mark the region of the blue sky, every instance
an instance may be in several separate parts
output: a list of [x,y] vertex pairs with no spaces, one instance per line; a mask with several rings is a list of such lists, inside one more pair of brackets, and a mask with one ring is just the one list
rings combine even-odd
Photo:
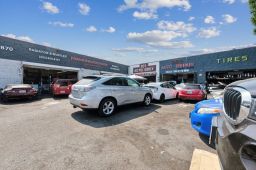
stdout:
[[253,27],[250,21],[250,14],[247,0],[65,0],[0,0],[0,6],[1,22],[0,31],[0,35],[32,42],[105,59],[130,65],[138,63],[154,61],[192,55],[245,47],[255,44],[255,36],[252,32]]

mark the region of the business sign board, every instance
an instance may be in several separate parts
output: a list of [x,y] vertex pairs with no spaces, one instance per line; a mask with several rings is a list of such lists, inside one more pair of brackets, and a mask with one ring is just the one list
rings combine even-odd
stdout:
[[130,69],[131,73],[129,74],[135,74],[141,76],[147,77],[151,76],[155,76],[160,72],[156,69],[160,69],[157,67],[157,63],[159,67],[159,63],[155,62],[151,62],[153,63],[146,63],[130,66],[131,67]]
[[44,46],[18,40],[12,39],[6,37],[0,36],[0,58],[30,62],[55,65],[61,66],[81,68],[110,72],[120,73],[124,74],[128,74],[128,66],[108,61],[87,56],[75,53],[62,50]]
[[162,74],[169,74],[186,73],[193,72],[195,66],[194,61],[190,61],[190,59],[184,58],[180,58],[182,59],[178,59],[168,60],[164,62],[160,63],[160,69]]
[[241,70],[256,69],[256,47],[249,47],[251,48],[237,49],[226,51],[213,53],[194,56],[182,58],[160,61],[160,74],[165,74],[186,73],[190,73],[194,72],[201,73],[213,71],[224,71]]

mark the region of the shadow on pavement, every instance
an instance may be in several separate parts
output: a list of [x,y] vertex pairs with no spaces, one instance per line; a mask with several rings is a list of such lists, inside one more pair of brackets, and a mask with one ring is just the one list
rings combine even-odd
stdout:
[[170,99],[168,100],[167,100],[161,103],[160,101],[155,101],[154,99],[154,103],[157,103],[163,105],[169,105],[176,104],[180,103],[178,99]]
[[72,118],[73,118],[77,121],[85,125],[91,126],[95,128],[99,128],[117,125],[138,118],[152,113],[156,111],[160,106],[153,104],[152,103],[149,107],[141,106],[141,104],[135,104],[131,105],[128,105],[119,107],[116,113],[109,117],[99,117],[96,110],[84,111],[80,111],[72,113]]
[[209,144],[209,136],[207,136],[203,134],[199,133],[199,137],[205,144],[213,149],[216,149],[214,144]]
[[4,102],[1,98],[0,103],[0,104],[5,105],[11,105],[24,104],[31,103],[42,100],[43,99],[52,98],[54,100],[60,100],[67,99],[68,97],[68,95],[62,95],[53,97],[52,95],[48,94],[43,94],[45,95],[41,95],[34,98],[29,99],[27,98],[19,98],[7,99],[9,100]]

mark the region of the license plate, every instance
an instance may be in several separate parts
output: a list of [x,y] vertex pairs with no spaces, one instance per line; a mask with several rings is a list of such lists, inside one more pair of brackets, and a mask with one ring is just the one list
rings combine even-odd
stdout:
[[61,94],[64,94],[66,92],[64,91],[60,91]]
[[26,90],[19,90],[19,93],[22,94],[26,93]]
[[187,91],[187,94],[192,94],[192,91]]

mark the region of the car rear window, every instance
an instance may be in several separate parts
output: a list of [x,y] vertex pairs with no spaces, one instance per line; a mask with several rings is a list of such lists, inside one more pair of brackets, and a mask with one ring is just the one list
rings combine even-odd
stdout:
[[184,89],[201,89],[200,85],[185,85]]
[[101,77],[91,77],[89,78],[84,78],[76,83],[76,85],[87,85],[93,82],[97,81],[101,79]]

